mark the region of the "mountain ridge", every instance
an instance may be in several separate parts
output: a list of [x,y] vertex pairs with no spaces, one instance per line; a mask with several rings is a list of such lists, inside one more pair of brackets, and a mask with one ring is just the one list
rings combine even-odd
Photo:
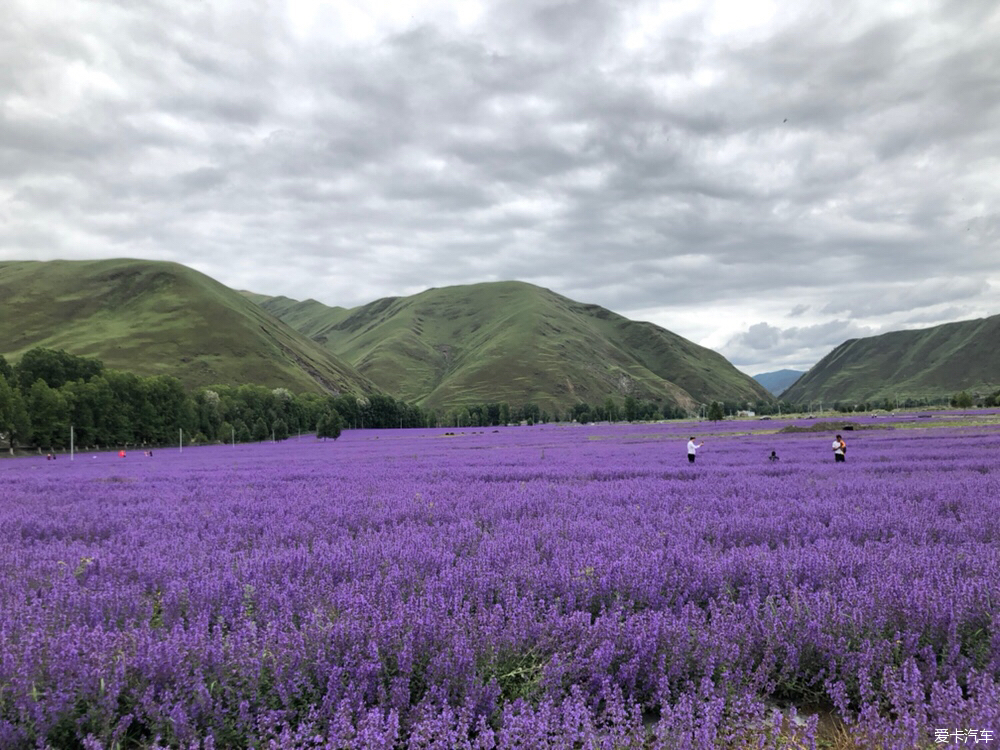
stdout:
[[429,289],[409,297],[386,297],[352,309],[327,307],[313,300],[298,302],[282,296],[259,302],[264,308],[347,361],[382,388],[429,407],[497,400],[538,402],[558,409],[580,401],[602,403],[608,396],[644,398],[690,410],[707,400],[770,400],[770,393],[718,354],[651,323],[633,321],[597,305],[577,302],[544,288],[518,281],[503,281]]
[[302,391],[368,393],[377,391],[376,386],[343,361],[267,313],[243,295],[189,267],[169,262],[123,258],[91,261],[0,261],[0,319],[18,323],[0,327],[0,351],[13,360],[33,347],[63,349],[72,354],[100,358],[108,367],[133,371],[142,375],[172,374],[191,386],[251,383]]
[[807,371],[803,371],[790,369],[783,369],[779,370],[752,375],[752,377],[774,395],[779,396]]
[[988,392],[1000,387],[1000,314],[989,317],[943,324],[927,328],[889,332],[870,337],[849,339],[835,348],[781,395],[784,400],[803,403],[813,400],[863,402],[875,400],[906,398],[939,398],[963,390]]

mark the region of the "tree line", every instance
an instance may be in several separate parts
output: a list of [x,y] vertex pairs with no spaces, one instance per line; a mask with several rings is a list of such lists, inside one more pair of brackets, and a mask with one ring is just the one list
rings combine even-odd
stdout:
[[16,449],[60,450],[70,447],[70,426],[76,447],[94,449],[178,443],[243,442],[285,439],[298,432],[316,432],[319,437],[337,438],[346,426],[388,427],[403,424],[410,426],[424,418],[412,408],[387,396],[376,395],[362,400],[350,395],[294,394],[286,389],[253,385],[205,387],[190,391],[175,376],[146,376],[106,369],[99,360],[69,354],[61,350],[37,348],[28,352],[13,366],[0,354],[0,439],[12,453]]
[[[905,409],[936,407],[949,407],[965,409],[976,407],[993,407],[1000,406],[1000,389],[988,395],[964,390],[951,395],[941,394],[934,396],[913,397],[909,396],[900,396],[856,402],[838,400],[828,404],[828,408],[841,413],[861,413],[882,410],[890,412],[900,408]],[[817,402],[813,401],[796,405],[795,408],[800,411],[811,411]]]
[[[175,376],[144,376],[105,368],[100,360],[71,354],[61,350],[38,348],[26,352],[15,366],[0,354],[0,441],[11,453],[16,449],[55,451],[69,449],[71,440],[81,449],[101,449],[188,443],[279,441],[304,432],[336,439],[343,429],[472,426],[545,422],[562,417],[557,411],[551,415],[530,402],[513,408],[505,403],[487,403],[463,407],[439,414],[380,393],[359,398],[353,395],[294,394],[286,389],[252,385],[203,387],[189,391]],[[586,421],[631,414],[634,419],[652,412],[650,406],[627,399],[623,409],[616,408],[610,398],[604,410],[581,404],[566,413],[566,418]]]
[[[441,411],[426,410],[385,394],[363,396],[308,393],[294,394],[284,388],[270,388],[258,385],[216,386],[188,389],[176,377],[165,375],[147,376],[107,369],[100,360],[38,347],[29,351],[13,366],[0,354],[0,443],[9,449],[62,450],[70,447],[70,425],[77,448],[94,449],[185,443],[280,441],[298,433],[315,433],[320,437],[337,438],[343,429],[490,426],[560,422],[633,422],[688,418],[695,415],[674,404],[661,405],[628,394],[621,402],[610,396],[598,404],[580,402],[568,408],[549,411],[532,402],[516,405],[503,402],[472,404]],[[711,417],[718,418],[749,405],[732,402],[713,402]],[[760,413],[769,413],[774,403],[756,402]]]
[[683,409],[669,405],[662,407],[652,401],[641,401],[630,395],[625,397],[623,404],[608,396],[604,403],[596,405],[580,402],[564,410],[555,408],[551,412],[532,402],[512,406],[506,402],[492,402],[468,405],[451,409],[440,415],[434,414],[435,426],[463,427],[496,426],[515,424],[529,425],[554,422],[586,422],[650,421],[664,419],[682,418],[690,415]]

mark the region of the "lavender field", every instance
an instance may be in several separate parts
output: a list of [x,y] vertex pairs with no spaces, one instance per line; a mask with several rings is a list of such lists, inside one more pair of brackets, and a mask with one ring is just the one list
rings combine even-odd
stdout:
[[[843,722],[837,747],[909,749],[966,743],[1000,747],[1000,425],[849,431],[847,462],[833,464],[830,433],[748,434],[783,422],[740,424],[532,427],[347,432],[336,442],[303,437],[282,443],[113,453],[0,461],[0,748],[670,748],[825,747],[824,724]],[[684,445],[692,431],[707,443],[689,466]]]

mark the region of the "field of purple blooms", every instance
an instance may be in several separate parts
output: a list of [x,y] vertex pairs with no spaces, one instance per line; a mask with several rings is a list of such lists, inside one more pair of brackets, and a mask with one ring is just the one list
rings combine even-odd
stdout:
[[[961,730],[1000,748],[1000,425],[929,427],[878,419],[879,428],[847,431],[847,462],[833,463],[830,432],[759,434],[789,424],[776,419],[762,423],[560,426],[347,432],[336,442],[304,437],[286,442],[133,452],[0,460],[0,748],[722,748],[823,746],[819,716],[844,721],[839,746],[912,749],[959,743]],[[706,441],[693,466],[687,462],[685,444],[691,433]]]

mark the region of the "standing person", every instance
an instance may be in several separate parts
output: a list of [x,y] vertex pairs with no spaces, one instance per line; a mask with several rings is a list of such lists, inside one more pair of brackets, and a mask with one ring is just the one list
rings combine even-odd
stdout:
[[689,441],[687,445],[687,454],[689,463],[695,463],[697,449],[701,447],[705,443],[701,443],[695,444],[695,436],[692,436]]
[[778,461],[779,459],[778,455],[777,455],[775,450],[772,450],[770,455],[769,458],[770,461]]
[[841,435],[837,434],[832,444],[832,450],[833,448],[835,462],[845,462],[846,458],[846,444]]

